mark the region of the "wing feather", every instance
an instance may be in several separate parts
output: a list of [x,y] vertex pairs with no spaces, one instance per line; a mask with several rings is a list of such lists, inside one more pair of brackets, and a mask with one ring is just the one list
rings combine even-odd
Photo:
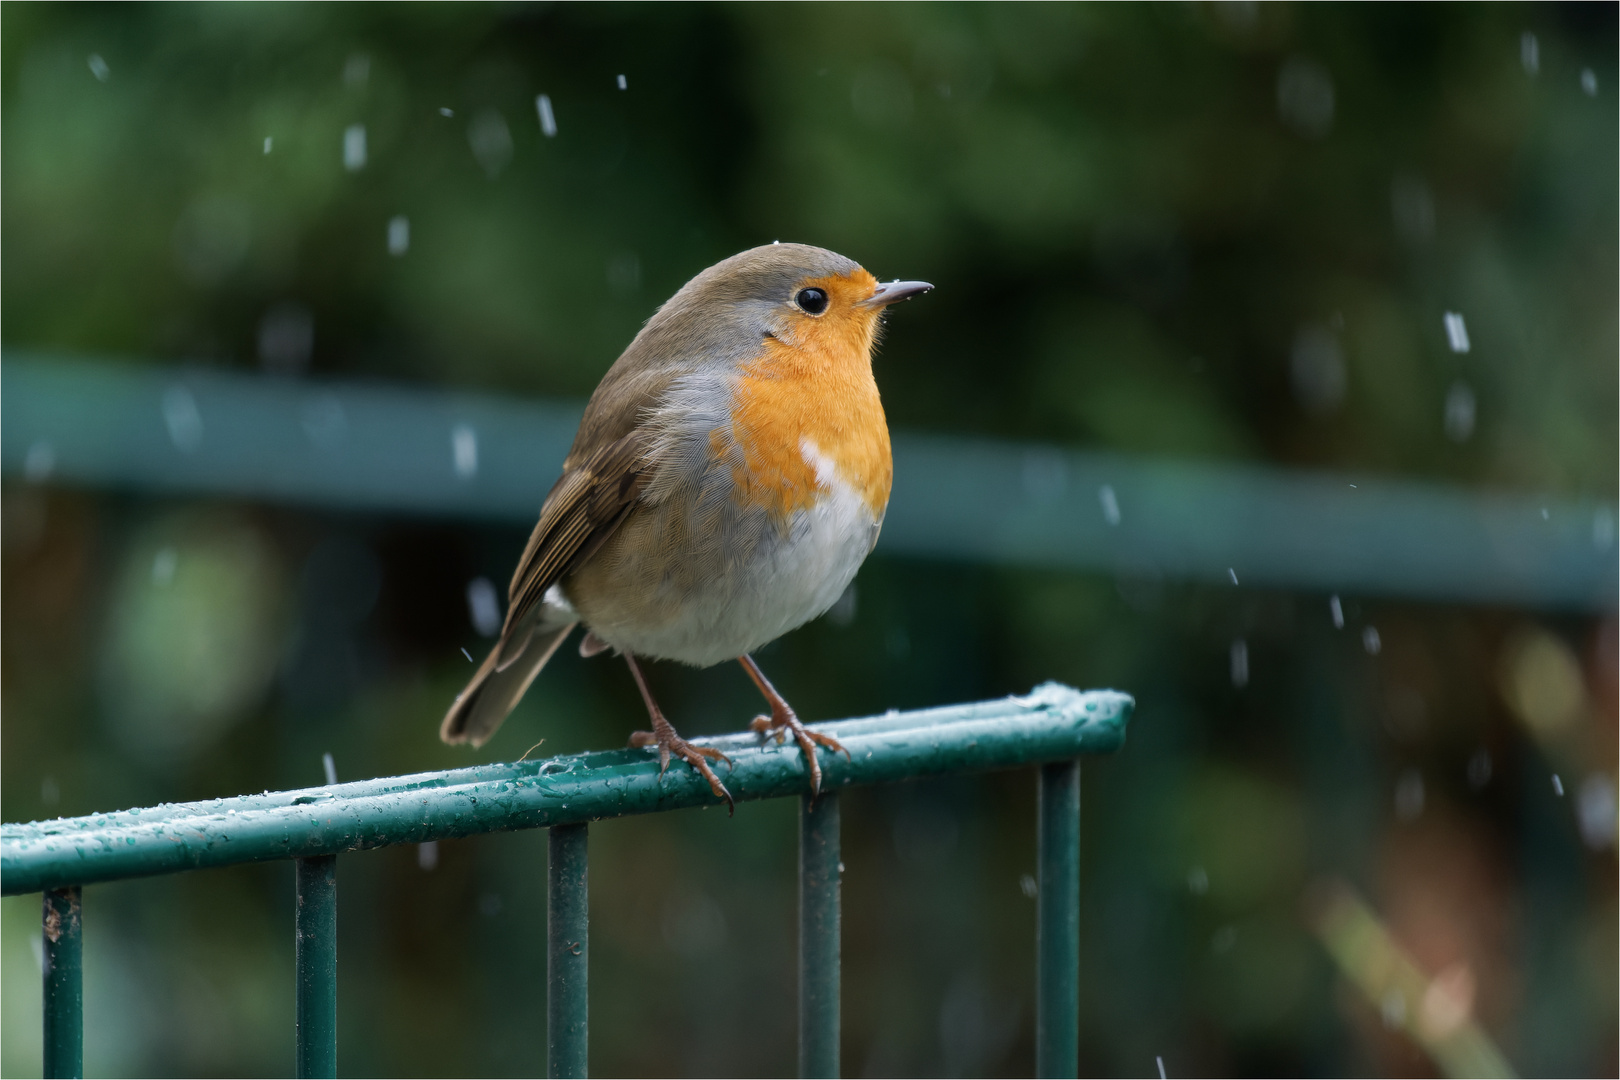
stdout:
[[547,590],[580,562],[597,551],[638,502],[654,468],[648,453],[653,440],[645,428],[639,428],[596,451],[561,477],[548,496],[510,585],[506,631],[512,631],[542,598]]

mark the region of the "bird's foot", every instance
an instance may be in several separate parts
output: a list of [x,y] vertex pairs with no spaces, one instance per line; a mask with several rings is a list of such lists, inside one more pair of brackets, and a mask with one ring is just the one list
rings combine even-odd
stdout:
[[630,746],[639,747],[657,746],[660,760],[660,777],[667,770],[672,756],[677,756],[699,772],[708,783],[715,796],[725,801],[728,807],[728,814],[734,814],[734,799],[708,763],[712,760],[724,761],[728,766],[732,765],[731,759],[717,749],[693,745],[680,736],[667,721],[656,725],[654,731],[635,731],[630,738]]
[[810,777],[812,798],[819,795],[822,775],[815,749],[818,745],[851,758],[848,750],[835,738],[811,730],[800,721],[791,707],[779,699],[772,703],[772,715],[760,715],[751,720],[750,728],[767,739],[773,734],[780,745],[790,732],[804,755]]

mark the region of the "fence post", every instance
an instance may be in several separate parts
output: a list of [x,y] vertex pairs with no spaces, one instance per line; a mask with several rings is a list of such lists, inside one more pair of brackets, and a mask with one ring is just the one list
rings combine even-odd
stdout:
[[1080,769],[1078,759],[1041,765],[1038,775],[1038,843],[1036,1076],[1044,1078],[1074,1077],[1078,1074],[1079,880]]
[[828,791],[817,798],[802,794],[800,812],[799,1046],[798,1075],[807,1078],[837,1078],[840,1074],[840,884],[841,860],[839,795]]
[[547,1076],[557,1078],[585,1078],[588,1072],[588,825],[557,825],[549,828],[548,921]]
[[60,889],[46,890],[43,896],[43,1076],[48,1077],[83,1077],[82,968],[82,938],[81,889],[77,885]]
[[331,855],[295,859],[296,1071],[297,1077],[336,1077],[337,856]]

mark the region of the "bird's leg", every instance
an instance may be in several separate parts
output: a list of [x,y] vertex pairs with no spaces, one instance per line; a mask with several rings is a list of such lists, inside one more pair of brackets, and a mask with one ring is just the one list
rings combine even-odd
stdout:
[[658,746],[661,777],[667,768],[672,754],[680,757],[700,773],[708,783],[715,796],[724,800],[728,806],[728,813],[734,814],[734,800],[708,763],[708,759],[721,760],[731,765],[730,759],[720,751],[711,748],[695,746],[681,738],[666,718],[652,696],[635,657],[626,651],[624,656],[642,696],[653,725],[653,730],[633,732],[630,738],[630,745],[636,747]]
[[811,782],[812,797],[820,793],[821,772],[815,751],[816,744],[837,752],[842,752],[849,759],[849,752],[835,738],[812,731],[798,719],[795,712],[775,689],[751,656],[745,654],[737,659],[770,705],[772,714],[756,716],[750,726],[755,732],[765,736],[775,735],[779,744],[791,732],[802,751],[806,760]]

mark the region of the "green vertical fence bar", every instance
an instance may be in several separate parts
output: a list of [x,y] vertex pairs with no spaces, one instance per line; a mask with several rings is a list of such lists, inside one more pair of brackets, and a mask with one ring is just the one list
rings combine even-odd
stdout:
[[548,924],[547,1076],[558,1078],[585,1078],[588,1071],[588,825],[557,825],[549,829]]
[[[82,1068],[79,887],[88,883],[294,857],[297,898],[297,1073],[302,1076],[336,1075],[336,853],[521,828],[549,827],[548,1073],[559,1077],[587,1075],[588,875],[586,822],[714,804],[708,785],[685,768],[661,774],[656,757],[616,749],[538,762],[497,764],[352,783],[338,788],[279,792],[46,822],[0,824],[0,894],[46,893],[45,1068],[48,1075],[76,1075]],[[1040,767],[1037,1064],[1041,1076],[1075,1075],[1078,1063],[1078,916],[1079,772],[1074,755],[1115,752],[1122,745],[1134,702],[1115,691],[1082,692],[1050,682],[1021,697],[834,722],[831,729],[852,752],[838,767],[840,783],[881,784],[966,771],[1020,767],[1060,757],[1065,763]],[[815,803],[801,802],[800,1069],[805,1076],[837,1076],[839,1069],[839,800],[830,792]],[[721,739],[732,760],[727,782],[745,800],[803,795],[802,760],[746,732]]]
[[43,1076],[48,1077],[83,1077],[82,965],[81,887],[71,886],[66,888],[46,890],[43,897]]
[[337,880],[337,856],[329,855],[295,859],[296,1019],[296,1077],[336,1077]]
[[1080,772],[1078,760],[1041,765],[1038,776],[1038,873],[1036,1047],[1036,1076],[1044,1078],[1073,1078],[1078,1074],[1078,1051]]
[[819,799],[801,795],[800,820],[799,1036],[798,1075],[807,1078],[834,1078],[840,1076],[840,815],[838,794],[825,792]]

